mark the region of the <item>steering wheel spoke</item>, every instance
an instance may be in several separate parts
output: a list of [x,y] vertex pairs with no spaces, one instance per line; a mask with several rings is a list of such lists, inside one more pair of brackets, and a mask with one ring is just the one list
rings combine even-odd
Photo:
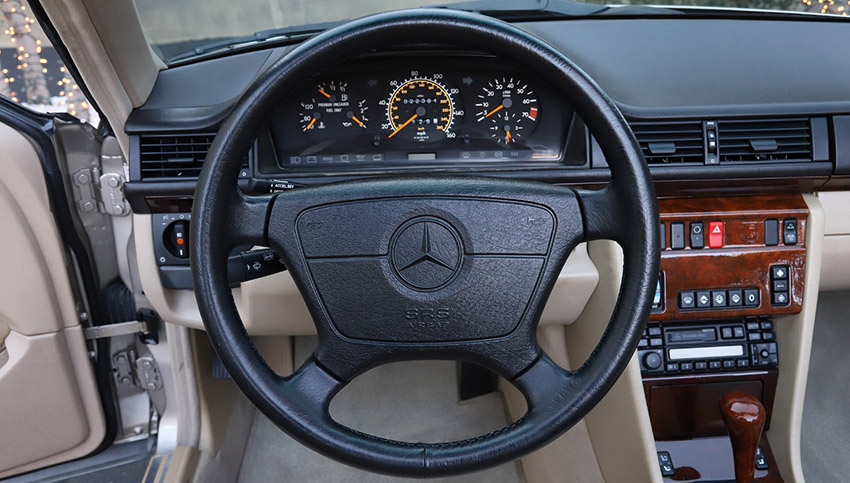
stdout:
[[230,221],[228,232],[234,245],[257,245],[268,246],[267,236],[269,212],[278,194],[274,194],[259,196],[248,196],[238,193],[230,207],[229,217]]

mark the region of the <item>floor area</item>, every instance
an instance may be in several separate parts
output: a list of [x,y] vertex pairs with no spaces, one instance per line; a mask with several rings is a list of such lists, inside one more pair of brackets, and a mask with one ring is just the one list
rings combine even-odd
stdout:
[[801,452],[804,474],[807,481],[821,483],[846,482],[850,473],[850,419],[848,411],[848,388],[850,384],[850,365],[847,360],[850,347],[850,292],[826,292],[819,295],[812,352],[803,414]]
[[[379,436],[412,442],[439,442],[468,438],[486,433],[507,425],[507,416],[501,393],[491,393],[463,402],[458,402],[457,375],[456,363],[448,361],[418,361],[385,365],[368,372],[356,379],[335,398],[331,406],[331,413],[338,422],[355,429]],[[399,482],[404,480],[360,471],[335,462],[313,452],[290,438],[259,413],[255,419],[238,480],[244,483],[276,481],[303,482],[333,481],[338,482]],[[461,482],[513,483],[524,481],[518,463],[510,463],[468,476],[433,480],[443,482]]]

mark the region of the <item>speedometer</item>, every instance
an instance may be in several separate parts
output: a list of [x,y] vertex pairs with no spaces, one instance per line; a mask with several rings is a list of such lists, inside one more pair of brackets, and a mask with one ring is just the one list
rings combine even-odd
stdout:
[[451,130],[455,115],[455,103],[452,97],[453,92],[446,88],[439,80],[441,76],[437,75],[432,78],[428,77],[416,77],[415,72],[413,77],[397,85],[386,104],[387,110],[388,124],[384,127],[389,131],[387,139],[401,139],[417,142],[433,142],[455,137]]

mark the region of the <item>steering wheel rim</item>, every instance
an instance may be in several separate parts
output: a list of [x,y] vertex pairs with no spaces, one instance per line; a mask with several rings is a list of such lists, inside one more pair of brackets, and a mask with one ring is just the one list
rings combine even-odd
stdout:
[[[481,469],[520,457],[552,441],[586,415],[614,384],[633,354],[650,309],[659,269],[658,215],[653,183],[638,145],[617,107],[588,76],[552,46],[507,23],[475,14],[435,9],[416,9],[374,15],[331,29],[298,46],[260,77],[244,95],[217,133],[198,182],[193,209],[191,260],[196,297],[205,326],[215,350],[241,390],[271,420],[295,439],[326,456],[365,470],[405,477],[448,476]],[[279,97],[326,67],[405,36],[475,47],[504,56],[530,68],[564,92],[566,98],[594,134],[611,168],[611,184],[599,191],[580,191],[535,183],[463,177],[376,179],[297,189],[277,196],[247,197],[235,186],[241,161]],[[477,338],[442,341],[443,332],[384,340],[344,322],[319,292],[340,293],[340,287],[321,290],[315,274],[316,261],[304,250],[306,227],[340,219],[340,207],[369,202],[390,215],[401,200],[409,212],[424,216],[438,215],[436,228],[444,219],[460,241],[481,244],[470,226],[497,202],[534,213],[550,213],[552,228],[539,277],[532,281],[528,303],[515,326]],[[398,442],[366,435],[334,422],[328,411],[331,398],[354,376],[384,362],[418,358],[445,358],[472,361],[491,368],[517,386],[526,397],[530,409],[522,419],[494,433],[459,442],[432,444]],[[308,304],[321,341],[313,357],[291,376],[278,377],[254,349],[240,319],[227,280],[226,260],[231,248],[246,244],[270,245],[280,253]],[[565,371],[552,362],[536,342],[535,333],[539,315],[563,263],[578,242],[605,238],[618,242],[624,251],[624,274],[619,297],[605,333],[585,364],[575,371]],[[423,291],[396,288],[412,300],[435,300]],[[381,233],[384,253],[402,231]],[[452,206],[475,212],[479,215],[464,219],[454,215]],[[316,216],[329,205],[338,211]],[[462,245],[459,257],[468,257],[467,245]],[[434,208],[447,200],[455,205]]]

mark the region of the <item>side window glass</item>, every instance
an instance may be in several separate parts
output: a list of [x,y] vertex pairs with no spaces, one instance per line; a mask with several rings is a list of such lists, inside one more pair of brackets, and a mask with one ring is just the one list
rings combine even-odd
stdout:
[[39,112],[65,112],[94,125],[98,124],[98,115],[85,98],[82,91],[70,75],[32,14],[27,1],[19,0],[0,0],[0,57],[0,95]]

